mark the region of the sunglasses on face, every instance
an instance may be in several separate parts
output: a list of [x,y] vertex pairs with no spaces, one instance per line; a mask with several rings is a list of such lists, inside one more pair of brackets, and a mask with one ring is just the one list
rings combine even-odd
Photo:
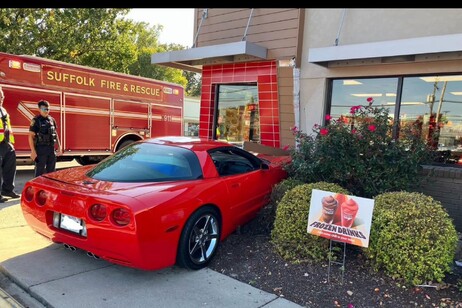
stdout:
[[45,112],[49,111],[49,108],[40,108],[42,112],[43,111]]

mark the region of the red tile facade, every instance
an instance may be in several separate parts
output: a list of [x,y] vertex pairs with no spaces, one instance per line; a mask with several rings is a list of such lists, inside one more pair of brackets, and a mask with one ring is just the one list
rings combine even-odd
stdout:
[[217,84],[227,84],[251,82],[257,82],[260,113],[260,122],[261,144],[279,148],[280,144],[279,105],[278,99],[277,70],[276,61],[264,61],[262,62],[253,62],[204,66],[202,72],[202,89],[199,130],[199,136],[203,138],[212,138],[213,121],[215,94],[214,92]]

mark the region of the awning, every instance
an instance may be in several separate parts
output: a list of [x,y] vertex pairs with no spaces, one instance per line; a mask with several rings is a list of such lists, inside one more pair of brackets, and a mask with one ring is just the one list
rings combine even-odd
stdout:
[[462,51],[462,34],[445,35],[395,40],[376,42],[315,48],[310,48],[308,54],[308,62],[326,66],[335,62],[347,64],[345,61],[354,61],[350,64],[358,64],[360,60],[377,59],[382,63],[391,63],[417,61],[419,55],[454,52],[458,52]]
[[240,41],[237,42],[193,48],[184,50],[171,51],[162,53],[151,54],[151,64],[155,64],[201,73],[203,65],[208,65],[239,62],[259,60],[267,60],[267,48],[261,46],[247,41]]

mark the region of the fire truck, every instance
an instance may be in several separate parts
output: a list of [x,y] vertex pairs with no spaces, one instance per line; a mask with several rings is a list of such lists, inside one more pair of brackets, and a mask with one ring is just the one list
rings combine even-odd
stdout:
[[29,128],[32,118],[40,112],[37,105],[39,100],[47,100],[51,104],[50,115],[57,121],[58,133],[64,154],[57,159],[67,161],[75,159],[82,165],[95,163],[131,143],[142,139],[161,136],[183,136],[183,111],[184,89],[181,85],[140,77],[25,55],[15,55],[0,52],[0,84],[5,95],[4,106],[10,115],[15,141],[15,146],[18,163],[31,163],[28,140]]

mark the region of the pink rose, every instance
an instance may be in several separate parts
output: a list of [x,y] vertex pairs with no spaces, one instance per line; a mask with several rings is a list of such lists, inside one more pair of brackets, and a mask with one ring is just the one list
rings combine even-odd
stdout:
[[374,125],[369,125],[368,128],[368,130],[372,132],[376,131],[376,126]]
[[325,117],[325,121],[326,119],[327,121],[331,120],[332,116],[331,118],[331,115],[327,114]]
[[321,129],[320,130],[320,134],[323,136],[327,135],[329,131],[327,130],[329,129],[323,128]]
[[357,111],[361,109],[363,107],[360,105],[356,106],[352,106],[350,110],[350,113],[354,115]]

